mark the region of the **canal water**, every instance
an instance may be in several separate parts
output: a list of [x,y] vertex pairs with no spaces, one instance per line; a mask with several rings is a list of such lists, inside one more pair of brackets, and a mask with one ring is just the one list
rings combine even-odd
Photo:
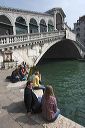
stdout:
[[85,126],[85,62],[75,61],[57,61],[53,62],[49,62],[44,64],[38,65],[38,69],[39,69],[42,75],[42,80],[45,85],[51,84],[53,86],[55,94],[58,100],[58,107],[60,108],[61,112],[61,114],[70,119],[84,126]]

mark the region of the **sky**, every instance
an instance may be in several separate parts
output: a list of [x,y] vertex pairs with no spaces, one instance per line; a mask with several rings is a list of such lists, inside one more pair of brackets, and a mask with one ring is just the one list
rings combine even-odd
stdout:
[[0,0],[0,6],[3,6],[15,8],[23,9],[31,11],[44,12],[52,8],[58,7],[62,8],[64,12],[66,15],[65,22],[67,22],[68,26],[72,28],[73,30],[73,23],[75,23],[79,18],[80,17],[83,15],[85,15],[85,0]]

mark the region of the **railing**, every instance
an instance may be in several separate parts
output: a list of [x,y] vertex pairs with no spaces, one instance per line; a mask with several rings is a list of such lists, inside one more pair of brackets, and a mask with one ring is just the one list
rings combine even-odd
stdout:
[[5,36],[0,36],[0,46],[11,44],[21,43],[26,42],[28,41],[29,43],[29,41],[42,39],[50,37],[61,36],[65,36],[65,31],[53,31],[55,32],[41,33],[27,34],[13,35],[11,35],[7,36],[9,35]]
[[76,43],[84,52],[85,50],[85,46],[84,46],[82,41],[80,41],[77,37],[76,39]]
[[70,30],[71,32],[71,29],[66,22],[63,24],[63,28],[66,30]]
[[76,34],[69,30],[66,30],[66,39],[69,39],[75,41],[76,44],[84,51],[85,51],[85,47],[82,41],[80,41],[77,37],[76,39]]
[[70,30],[66,30],[66,39],[70,39],[71,40],[76,41],[76,34],[74,33]]
[[[77,42],[75,43],[84,51],[85,51],[85,47],[82,42],[78,39],[76,37],[74,33],[69,30],[70,31],[66,30],[67,31],[63,30],[59,30],[61,31],[57,31],[49,32],[41,33],[27,34],[13,35],[0,36],[0,48],[4,48],[8,46],[11,46],[21,44],[28,43],[29,44],[31,42],[35,41],[35,42],[40,40],[44,40],[49,38],[52,39],[54,38],[55,40],[63,37],[66,37],[66,39],[71,39]],[[72,39],[73,38],[75,39]]]

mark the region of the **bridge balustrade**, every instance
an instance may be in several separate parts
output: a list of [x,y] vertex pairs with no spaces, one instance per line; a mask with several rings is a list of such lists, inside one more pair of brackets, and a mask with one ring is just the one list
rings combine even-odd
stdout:
[[76,43],[85,53],[85,47],[83,43],[83,42],[76,38]]
[[26,43],[34,40],[37,41],[41,39],[42,40],[47,39],[45,38],[49,39],[48,38],[52,39],[55,38],[56,40],[56,36],[58,38],[64,37],[65,35],[65,31],[53,31],[55,32],[50,32],[46,33],[45,31],[45,33],[41,33],[27,34],[13,35],[0,36],[0,48],[4,48],[2,47],[5,46],[7,47],[7,44],[9,46],[10,45],[17,44],[21,43],[21,44],[26,42]]

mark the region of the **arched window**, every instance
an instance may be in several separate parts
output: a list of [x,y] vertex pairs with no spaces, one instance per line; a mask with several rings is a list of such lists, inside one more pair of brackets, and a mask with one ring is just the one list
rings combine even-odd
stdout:
[[54,29],[53,23],[50,19],[48,22],[48,32],[55,30]]
[[40,32],[47,32],[47,27],[45,21],[42,19],[40,22]]
[[33,18],[30,19],[29,28],[29,32],[32,33],[38,33],[38,26],[36,20]]
[[26,22],[22,17],[18,17],[16,20],[15,24],[16,30],[16,34],[24,34],[28,32],[28,28],[26,24]]
[[0,15],[0,35],[12,35],[13,33],[13,27],[9,19],[7,19],[9,18],[4,15]]
[[56,15],[56,28],[57,30],[61,30],[62,28],[62,18],[60,14],[58,12]]

